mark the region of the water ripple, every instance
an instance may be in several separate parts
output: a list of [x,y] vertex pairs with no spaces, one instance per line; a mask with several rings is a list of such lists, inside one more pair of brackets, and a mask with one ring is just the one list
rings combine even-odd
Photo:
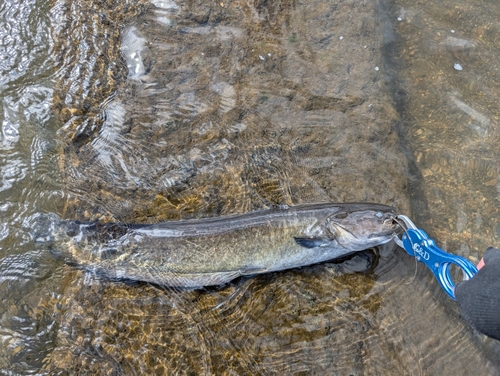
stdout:
[[50,53],[51,47],[48,20],[45,16],[44,10],[35,0],[29,1],[24,1],[20,7],[19,2],[7,0],[0,3],[0,18],[2,27],[0,30],[0,36],[2,43],[0,43],[0,53],[4,58],[0,60],[0,90],[5,90],[7,84],[15,81],[21,78],[29,72],[35,74],[42,74],[49,66],[42,60],[38,59],[40,55]]
[[8,164],[1,166],[0,164],[0,192],[5,191],[13,187],[14,184],[18,182],[23,180],[26,176],[28,169],[26,162],[24,162],[20,155],[13,154],[9,156]]

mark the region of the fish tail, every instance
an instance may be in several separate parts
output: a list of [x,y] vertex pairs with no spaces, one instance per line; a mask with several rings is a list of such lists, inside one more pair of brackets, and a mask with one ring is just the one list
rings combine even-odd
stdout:
[[53,213],[37,213],[37,214],[28,219],[25,224],[32,239],[37,243],[45,243],[52,242],[56,241],[58,231],[61,221],[60,217]]

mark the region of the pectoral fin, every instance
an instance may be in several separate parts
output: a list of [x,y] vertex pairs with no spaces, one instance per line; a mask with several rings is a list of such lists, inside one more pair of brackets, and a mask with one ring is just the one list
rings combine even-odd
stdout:
[[326,246],[331,243],[333,239],[329,237],[294,237],[295,242],[299,245],[306,248],[311,248],[322,247]]

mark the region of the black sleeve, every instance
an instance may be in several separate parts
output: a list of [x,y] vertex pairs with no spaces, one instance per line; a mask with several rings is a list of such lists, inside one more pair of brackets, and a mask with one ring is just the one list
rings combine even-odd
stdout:
[[472,279],[461,282],[455,287],[455,296],[461,312],[463,316],[475,329],[484,334],[495,339],[500,340],[500,249],[488,248],[483,258],[484,265]]

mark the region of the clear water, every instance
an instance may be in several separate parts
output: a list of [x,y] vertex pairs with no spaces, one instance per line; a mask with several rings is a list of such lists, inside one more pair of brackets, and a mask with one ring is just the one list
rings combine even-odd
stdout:
[[221,288],[192,291],[104,280],[54,259],[48,250],[34,245],[29,234],[38,213],[52,212],[69,219],[146,223],[238,213],[285,204],[325,201],[367,201],[393,204],[427,230],[443,248],[477,262],[488,245],[498,245],[500,234],[498,222],[498,97],[500,45],[499,6],[491,2],[367,1],[186,2],[162,1],[6,1],[0,5],[0,119],[1,123],[0,244],[0,367],[2,374],[412,374],[497,374],[500,368],[498,343],[477,334],[462,320],[454,302],[450,301],[427,270],[420,266],[415,276],[414,261],[392,245],[347,260],[240,280]]

